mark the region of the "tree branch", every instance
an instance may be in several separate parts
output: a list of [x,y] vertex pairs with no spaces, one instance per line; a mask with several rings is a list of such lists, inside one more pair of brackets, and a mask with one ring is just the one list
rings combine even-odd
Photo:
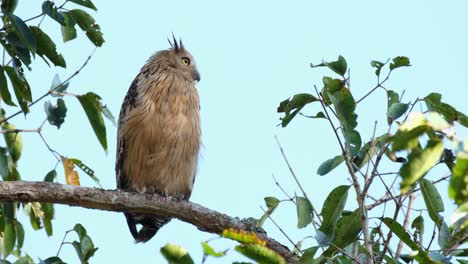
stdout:
[[[43,202],[61,204],[86,208],[118,212],[133,212],[163,215],[173,217],[194,225],[199,229],[206,232],[221,234],[225,229],[232,228],[242,230],[251,231],[253,227],[236,218],[220,213],[191,202],[163,197],[155,194],[150,197],[144,194],[133,193],[117,190],[106,190],[93,188],[42,182],[14,181],[8,182],[0,182],[0,201]],[[262,233],[256,233],[259,238],[266,241],[268,247],[279,254],[284,257],[287,263],[298,263],[298,257],[285,246]]]

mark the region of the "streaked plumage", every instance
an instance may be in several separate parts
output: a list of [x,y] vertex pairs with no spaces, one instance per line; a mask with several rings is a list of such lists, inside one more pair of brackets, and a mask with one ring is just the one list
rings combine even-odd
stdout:
[[[174,37],[171,49],[159,51],[148,60],[132,83],[122,105],[119,118],[116,171],[117,185],[119,189],[144,193],[151,193],[155,192],[165,196],[170,196],[188,200],[191,194],[196,172],[197,161],[200,144],[200,130],[199,99],[195,84],[200,78],[194,60],[191,55],[184,47],[182,42],[177,43]],[[137,242],[146,242],[154,236],[160,227],[171,220],[165,216],[125,213],[131,233]],[[141,224],[142,228],[138,232],[136,224]]]

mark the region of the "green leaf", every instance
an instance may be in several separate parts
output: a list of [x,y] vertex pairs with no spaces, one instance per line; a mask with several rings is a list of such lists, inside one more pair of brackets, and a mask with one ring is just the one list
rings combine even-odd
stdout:
[[55,178],[57,177],[57,173],[55,169],[47,173],[44,179],[44,182],[54,182]]
[[390,124],[395,120],[402,116],[404,114],[405,114],[409,107],[409,104],[399,103],[393,103],[388,110],[387,115],[389,125]]
[[42,9],[43,13],[47,15],[51,18],[58,22],[60,25],[65,26],[66,26],[66,22],[64,17],[61,13],[56,10],[58,9],[54,7],[54,3],[50,1],[44,1],[42,5]]
[[425,179],[420,179],[419,181],[421,189],[421,190],[428,213],[432,220],[439,226],[440,224],[440,219],[438,215],[438,213],[443,212],[444,210],[444,206],[443,201],[439,193],[436,188],[429,180]]
[[91,238],[87,235],[80,240],[81,251],[83,255],[83,259],[87,264],[87,262],[94,254],[98,249],[99,248],[95,248]]
[[108,106],[104,105],[101,104],[102,109],[102,113],[104,116],[105,117],[112,123],[114,127],[116,127],[116,123],[117,125],[115,118],[111,112],[107,107]]
[[411,66],[409,58],[404,56],[399,56],[394,58],[393,58],[392,62],[390,65],[390,70],[393,70],[400,67],[406,67]]
[[6,78],[3,67],[1,65],[0,67],[0,95],[2,100],[8,105],[12,106],[16,106],[16,105],[12,100],[11,95],[8,89],[7,79]]
[[303,228],[310,224],[312,222],[313,218],[313,208],[311,203],[307,198],[303,197],[296,197],[296,204],[297,210],[298,222],[297,227],[299,228]]
[[39,264],[66,264],[66,263],[62,261],[59,257],[54,257],[56,256],[48,258],[45,260],[41,260]]
[[57,52],[55,44],[49,36],[38,27],[30,26],[31,31],[35,38],[37,42],[37,46],[36,53],[40,56],[47,62],[44,57],[47,57],[55,66],[59,66],[65,68],[66,68],[66,63],[63,56]]
[[94,5],[90,0],[69,0],[69,1],[85,7],[87,7],[96,11],[97,11],[97,9]]
[[75,27],[76,22],[75,21],[69,12],[62,12],[64,13],[59,13],[63,16],[65,23],[66,24],[61,27],[63,41],[66,42],[74,39],[78,36],[77,35]]
[[6,222],[4,231],[3,236],[3,253],[5,259],[9,254],[10,254],[14,247],[16,243],[16,232],[14,226],[12,222]]
[[[8,39],[8,36],[7,34],[7,38],[1,37],[0,38],[0,43],[4,48],[4,49],[11,58],[15,58],[15,51],[13,47],[13,45],[10,45],[10,41]],[[8,41],[7,43],[7,39]],[[19,38],[18,39],[19,41]]]
[[321,64],[315,65],[311,64],[309,65],[313,68],[318,67],[322,67],[326,66],[327,67],[333,71],[341,76],[343,76],[346,74],[347,68],[347,63],[345,59],[340,55],[337,60],[338,61],[326,62],[322,62]]
[[[54,77],[54,78],[51,85],[50,91],[54,92],[61,93],[65,92],[69,85],[69,82],[65,83],[62,82],[58,74],[57,73]],[[58,94],[51,93],[51,96],[56,97],[60,97],[63,95],[56,95]]]
[[15,10],[17,6],[18,0],[5,0],[1,1],[1,7],[2,13],[13,13]]
[[342,76],[343,76],[346,74],[347,68],[347,63],[345,59],[340,54],[337,61],[326,63],[327,67],[328,67],[336,73]]
[[302,116],[309,118],[316,119],[320,118],[327,119],[327,118],[323,112],[321,111],[320,111],[315,115],[305,115],[301,113]]
[[57,126],[58,130],[63,123],[64,123],[67,111],[65,104],[63,99],[59,98],[58,100],[57,98],[57,103],[54,107],[50,102],[51,101],[46,101],[44,105],[44,108],[47,115],[47,119],[51,125]]
[[355,156],[361,147],[361,143],[362,145],[360,134],[355,130],[354,130],[357,125],[357,114],[353,111],[355,111],[356,103],[350,91],[346,88],[343,88],[333,93],[328,93],[328,96],[333,105],[338,119],[342,127],[342,132],[345,139],[345,146],[351,158]]
[[344,159],[342,155],[338,155],[333,158],[326,161],[322,163],[319,167],[317,171],[317,174],[321,176],[325,175],[334,169],[344,161]]
[[235,247],[235,250],[247,257],[258,262],[258,263],[273,264],[286,264],[285,260],[282,257],[272,250],[264,246],[257,244],[242,244]]
[[85,31],[88,38],[95,46],[100,47],[101,47],[104,42],[104,40],[102,36],[103,35],[98,24],[96,24],[94,18],[86,12],[83,10],[78,9],[74,9],[69,12],[69,13],[73,18],[80,28],[84,31]]
[[330,92],[328,95],[335,108],[335,111],[340,122],[343,127],[343,129],[350,130],[354,129],[357,125],[357,116],[354,112],[356,105],[355,101],[350,92],[348,88],[344,88],[332,94]]
[[17,259],[14,263],[15,264],[33,264],[35,263],[27,254],[25,257],[21,257]]
[[356,172],[369,162],[372,157],[374,156],[389,142],[390,138],[388,134],[384,134],[368,142],[361,148],[357,154],[352,160],[353,164],[354,164],[353,169]]
[[439,229],[438,239],[438,243],[441,249],[446,249],[449,243],[450,233],[450,231],[448,225],[444,222],[446,221],[441,221]]
[[202,246],[204,255],[215,257],[220,257],[225,256],[225,252],[219,251],[221,252],[217,252],[206,242],[202,242],[201,244]]
[[19,221],[15,221],[15,229],[17,241],[17,248],[20,249],[21,249],[24,243],[25,233],[23,226]]
[[11,23],[17,34],[20,39],[27,49],[28,48],[31,52],[33,54],[37,53],[36,52],[36,41],[33,35],[28,27],[24,21],[20,18],[13,14],[6,14],[6,16]]
[[393,219],[391,218],[387,217],[381,219],[383,223],[387,225],[387,226],[394,234],[398,236],[398,238],[411,248],[411,249],[416,251],[420,249],[419,248],[417,244],[411,239],[411,237],[401,225]]
[[419,263],[431,263],[436,264],[428,255],[428,253],[424,251],[412,240],[410,236],[403,227],[397,222],[394,219],[386,217],[388,218],[381,218],[382,222],[386,224],[389,229],[402,241],[414,251],[417,251],[417,255],[415,257],[416,261],[417,259]]
[[459,124],[460,124],[465,127],[468,127],[468,116],[465,115],[460,112],[458,112],[458,116],[459,118],[458,120]]
[[81,263],[85,262],[84,261],[84,257],[83,254],[81,250],[81,246],[79,242],[78,241],[74,241],[71,243],[74,248],[76,252],[78,257],[79,257]]
[[343,134],[345,139],[345,147],[349,153],[350,157],[354,158],[358,153],[361,147],[362,143],[361,137],[359,133],[355,130],[343,130]]
[[11,223],[12,223],[15,218],[15,207],[14,203],[10,202],[6,202],[2,204],[3,206],[3,214],[4,220],[6,224]]
[[303,251],[303,253],[299,261],[300,264],[314,264],[314,257],[319,248],[318,246],[313,246],[315,247],[311,247]]
[[345,89],[345,84],[342,80],[333,78],[326,76],[325,75],[322,79],[324,86],[322,93],[323,96],[325,100],[326,105],[329,105],[330,101],[329,103],[328,93],[334,94],[334,93],[343,89]]
[[402,178],[402,183],[401,181],[400,186],[402,193],[406,193],[411,188],[413,184],[423,176],[434,166],[438,163],[443,152],[443,142],[439,139],[430,139],[426,146],[422,151],[415,149],[408,155],[408,162],[403,165],[400,170],[400,174]]
[[87,94],[78,96],[78,99],[81,104],[96,135],[102,147],[107,151],[107,147],[106,130],[104,122],[102,116],[102,110],[100,101],[101,97],[94,93],[88,92]]
[[387,264],[401,264],[401,263],[397,261],[386,255],[385,254],[384,258]]
[[450,105],[445,103],[441,101],[442,95],[438,93],[432,93],[424,98],[424,100],[429,111],[437,112],[442,115],[445,119],[451,123],[455,121],[459,122],[462,126],[468,127],[468,120],[467,116],[460,112]]
[[10,172],[10,163],[7,155],[8,151],[7,148],[0,147],[0,174],[4,180],[7,178]]
[[80,240],[80,242],[83,238],[83,237],[87,236],[87,232],[85,228],[80,224],[76,224],[73,229],[77,234]]
[[377,61],[374,60],[370,62],[371,66],[374,68],[376,68],[375,73],[378,76],[380,76],[381,69],[385,64],[385,63],[378,61]]
[[420,215],[413,220],[411,227],[415,229],[416,229],[414,233],[419,239],[419,246],[423,245],[424,229],[424,218]]
[[335,232],[336,226],[338,221],[341,217],[347,200],[348,191],[350,186],[345,185],[341,185],[332,190],[327,197],[324,203],[320,214],[322,215],[323,219],[322,224],[319,229],[322,232],[328,237],[330,237],[333,239]]
[[41,220],[40,216],[42,213],[40,206],[40,204],[36,202],[30,202],[25,205],[23,203],[23,207],[27,215],[29,215],[31,226],[34,230],[39,230],[41,227]]
[[6,72],[13,86],[16,97],[19,104],[24,114],[29,113],[29,109],[28,102],[29,104],[32,100],[32,96],[30,87],[26,80],[20,75],[18,73],[13,67],[9,66],[5,66],[4,69]]
[[273,197],[265,197],[264,199],[266,204],[269,210],[270,209],[274,209],[278,206],[280,202],[277,198]]
[[84,172],[89,176],[90,176],[93,181],[94,181],[101,189],[102,187],[99,180],[95,174],[95,171],[93,170],[81,161],[81,160],[73,158],[68,159],[70,160]]
[[398,93],[392,90],[387,90],[387,112],[393,104],[398,103],[400,102],[399,95]]
[[401,125],[400,128],[394,136],[392,142],[392,152],[394,152],[402,150],[411,150],[419,146],[419,137],[424,133],[428,131],[429,129],[426,125],[422,125],[417,127],[409,130],[405,130],[401,129],[402,127]]
[[280,118],[281,120],[282,127],[286,127],[293,118],[301,111],[304,106],[310,103],[314,102],[319,101],[317,98],[310,94],[306,93],[300,93],[302,94],[298,94],[294,95],[290,100],[289,98],[281,102],[277,109],[278,114],[279,113],[285,113],[284,117]]
[[43,216],[42,218],[44,226],[46,233],[48,236],[52,236],[53,234],[52,220],[54,216],[55,211],[54,209],[54,205],[50,203],[41,203],[41,207],[43,211]]
[[468,154],[464,153],[457,154],[455,165],[452,170],[452,174],[450,178],[449,187],[449,197],[455,201],[458,205],[462,205],[464,202],[468,201],[468,189],[467,185],[468,173]]
[[160,251],[166,260],[171,264],[193,264],[194,262],[186,250],[180,246],[169,243],[168,243],[163,247],[162,247]]
[[73,229],[78,235],[80,242],[74,241],[72,243],[77,253],[82,263],[88,263],[88,261],[94,254],[98,249],[99,248],[95,248],[93,243],[91,239],[87,234],[86,229],[80,224],[76,224]]
[[265,197],[264,199],[268,209],[257,222],[256,226],[259,227],[263,226],[263,225],[266,220],[274,211],[279,204],[280,202],[277,198],[273,197]]
[[16,31],[11,31],[13,32],[8,32],[6,36],[5,37],[8,42],[8,43],[5,48],[8,52],[8,53],[12,55],[12,61],[14,66],[20,68],[21,68],[21,63],[18,59],[22,61],[30,70],[29,66],[31,63],[31,53],[30,51],[21,40]]
[[[401,103],[400,102],[399,94],[392,90],[387,90],[387,121],[389,125],[396,119],[404,113],[400,115],[399,111],[403,111],[404,107],[405,106],[398,106],[397,104]],[[391,117],[390,114],[398,117],[394,118],[396,117]],[[405,111],[406,113],[407,108],[407,106]]]
[[338,250],[337,247],[342,249],[355,242],[358,238],[361,231],[361,220],[360,222],[361,217],[358,209],[347,215],[343,214],[342,218],[338,222],[336,227],[335,236],[331,244],[328,248],[321,256],[327,257],[331,256]]

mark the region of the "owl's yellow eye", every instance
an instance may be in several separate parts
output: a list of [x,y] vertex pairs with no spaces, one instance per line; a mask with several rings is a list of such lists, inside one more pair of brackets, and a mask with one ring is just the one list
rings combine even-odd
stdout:
[[182,62],[185,66],[189,66],[190,64],[190,59],[186,57],[184,57],[182,58]]

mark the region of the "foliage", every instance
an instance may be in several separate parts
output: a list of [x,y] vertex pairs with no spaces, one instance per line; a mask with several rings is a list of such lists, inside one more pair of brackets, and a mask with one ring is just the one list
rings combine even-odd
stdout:
[[[402,102],[402,95],[383,86],[393,72],[399,68],[411,66],[409,58],[400,56],[386,62],[370,61],[377,77],[377,85],[357,101],[350,89],[348,65],[343,57],[339,56],[338,60],[310,66],[328,68],[341,77],[339,78],[325,76],[322,80],[323,86],[321,90],[315,89],[316,95],[308,95],[315,100],[303,100],[303,93],[284,100],[277,111],[284,114],[280,119],[284,128],[300,115],[310,118],[308,114],[300,113],[310,104],[318,104],[322,106],[322,117],[327,120],[334,132],[342,153],[325,161],[318,167],[317,174],[321,176],[326,175],[339,166],[345,164],[357,198],[357,204],[352,205],[346,200],[349,186],[345,185],[339,186],[332,190],[323,205],[320,214],[314,211],[315,217],[321,222],[314,222],[316,245],[301,251],[301,263],[342,263],[353,261],[359,263],[397,263],[415,260],[421,263],[450,263],[450,259],[466,256],[466,249],[456,250],[466,242],[468,234],[468,198],[466,185],[468,180],[467,152],[464,141],[454,134],[454,125],[467,126],[467,119],[464,114],[442,100],[442,96],[436,92],[409,102]],[[361,145],[361,131],[357,131],[358,117],[357,107],[360,102],[380,89],[385,91],[387,99],[386,119],[388,126],[387,132],[378,136],[373,132],[372,138],[367,144]],[[442,215],[445,208],[436,183],[450,178],[448,194],[460,206],[456,213],[459,220],[448,226]],[[411,222],[412,201],[416,192],[421,192],[426,207],[423,214],[415,216]],[[379,178],[383,188],[388,191],[372,200],[367,196],[372,186],[377,185],[375,178]],[[448,169],[447,176],[441,174],[438,179],[431,181],[428,175],[438,164],[446,164]],[[424,241],[425,221],[427,215],[436,227],[430,241]],[[384,207],[384,217],[378,217],[380,213],[374,214],[374,208],[393,204],[395,212],[387,212]],[[411,112],[415,105],[424,103],[428,111],[420,112]],[[386,159],[393,172],[381,172],[382,165]],[[434,237],[438,237],[439,250],[431,248]],[[391,241],[393,233],[403,244],[399,246]],[[399,192],[393,192],[394,182],[400,183]],[[348,206],[356,208],[352,213],[343,209]],[[407,246],[410,254],[403,254],[403,245]],[[398,218],[400,210],[406,215],[404,219]],[[402,204],[406,201],[410,201],[406,209]],[[383,180],[383,175],[394,176]]]
[[[340,166],[345,167],[349,181],[339,183],[328,195],[321,206],[313,205],[307,194],[297,177],[293,175],[301,191],[301,195],[289,195],[282,189],[285,199],[280,199],[274,196],[265,197],[266,210],[263,215],[253,221],[253,232],[231,229],[224,230],[220,237],[236,241],[235,251],[257,263],[286,263],[284,258],[269,248],[259,234],[264,223],[275,215],[282,204],[293,203],[297,213],[291,222],[305,234],[303,239],[292,243],[301,263],[397,263],[417,261],[423,263],[467,263],[460,258],[468,255],[467,249],[460,249],[468,237],[468,149],[464,140],[459,138],[453,130],[458,126],[468,127],[468,117],[444,100],[441,94],[431,93],[413,100],[403,100],[403,92],[387,89],[384,85],[393,73],[411,66],[409,57],[398,56],[385,62],[374,60],[370,62],[378,83],[360,98],[351,90],[349,65],[342,55],[337,60],[311,64],[311,68],[324,67],[334,76],[323,76],[320,88],[294,95],[282,101],[277,108],[282,127],[286,127],[302,116],[317,122],[328,122],[341,150],[317,166],[317,175],[326,176]],[[99,180],[94,171],[80,159],[68,157],[50,148],[42,132],[43,125],[51,125],[59,129],[67,120],[67,113],[76,109],[67,109],[67,98],[74,97],[80,104],[100,145],[106,152],[108,147],[105,117],[115,126],[115,119],[105,105],[100,96],[92,91],[82,94],[73,94],[71,81],[87,65],[92,55],[64,81],[54,75],[50,89],[44,94],[37,97],[35,85],[28,81],[27,74],[37,57],[49,67],[67,68],[66,54],[62,54],[52,38],[40,27],[43,19],[51,19],[61,31],[63,43],[78,38],[78,31],[83,31],[92,46],[101,47],[104,43],[103,32],[92,15],[97,9],[91,0],[68,0],[60,4],[47,0],[42,2],[40,14],[26,19],[15,13],[19,0],[2,0],[1,7],[3,25],[0,29],[0,43],[4,50],[3,62],[0,66],[0,106],[0,127],[6,143],[0,147],[0,176],[3,181],[21,180],[20,164],[23,147],[22,134],[30,132],[37,134],[64,169],[63,177],[54,167],[43,179],[47,182],[61,181],[73,185],[80,185],[80,169],[99,186]],[[3,202],[0,207],[0,252],[3,256],[2,263],[36,263],[22,248],[26,237],[23,225],[26,220],[35,230],[44,229],[48,237],[53,235],[54,204],[45,203]],[[66,232],[58,254],[38,263],[66,263],[58,256],[63,245],[72,245],[81,264],[88,263],[97,250],[82,224],[76,224],[73,229]],[[367,123],[359,118],[359,104],[378,91],[384,91],[385,131],[377,133],[375,126],[370,140],[364,141]],[[22,114],[27,117],[35,104],[50,96],[54,99],[44,102],[44,122],[35,129],[20,129],[15,126],[14,118]],[[184,247],[168,243],[160,252],[169,263],[195,263]],[[450,225],[443,216],[446,210],[441,196],[446,193],[437,188],[437,183],[449,179],[448,196],[459,206]],[[218,251],[207,240],[201,243],[203,263],[209,258],[224,258],[229,249]],[[412,216],[414,194],[421,194],[425,209],[418,215]],[[447,166],[447,175],[434,175],[433,167]],[[321,111],[305,115],[309,105],[321,106]],[[370,194],[379,183],[387,191],[383,194]],[[70,242],[65,241],[69,233],[76,233],[77,239]],[[27,219],[19,218],[19,210],[25,211]],[[302,245],[312,240],[312,244],[303,249]],[[432,235],[426,231],[435,226]],[[349,201],[351,196],[356,198],[356,202]]]
[[[1,4],[2,21],[3,25],[0,29],[0,43],[4,49],[3,62],[0,66],[0,90],[1,104],[0,125],[6,146],[0,148],[0,174],[3,181],[21,180],[20,167],[22,149],[29,146],[23,146],[22,134],[30,132],[38,134],[59,164],[63,163],[65,176],[59,177],[55,168],[45,176],[44,181],[49,182],[59,181],[79,185],[79,175],[75,168],[79,167],[99,185],[99,181],[92,169],[79,159],[69,158],[50,148],[42,131],[43,126],[49,124],[59,129],[66,121],[67,114],[66,97],[76,97],[81,104],[99,141],[106,151],[107,146],[106,131],[102,116],[108,117],[114,124],[113,117],[95,93],[89,92],[83,95],[72,94],[67,90],[71,81],[87,64],[91,56],[84,62],[81,68],[73,70],[69,78],[62,82],[57,75],[53,78],[51,89],[41,96],[35,96],[34,84],[28,82],[27,71],[31,71],[31,65],[37,57],[42,59],[46,66],[67,68],[66,56],[60,53],[54,40],[40,27],[43,19],[52,19],[62,34],[62,39],[65,43],[77,37],[76,28],[81,29],[90,41],[90,46],[101,47],[104,42],[103,34],[95,20],[88,12],[97,10],[91,0],[73,0],[65,1],[61,4],[46,0],[38,4],[41,14],[25,19],[15,13],[17,5],[26,4],[17,0],[4,0]],[[5,202],[0,205],[0,252],[3,256],[3,263],[7,263],[16,256],[17,260],[13,263],[35,263],[33,259],[23,251],[23,243],[26,238],[21,217],[18,211],[22,210],[27,214],[27,219],[35,230],[44,229],[48,237],[53,235],[53,220],[55,213],[53,204],[33,202],[29,203]],[[44,101],[44,122],[36,129],[21,129],[14,126],[14,118],[21,114],[27,115],[35,104],[49,97],[58,97],[54,102]],[[77,224],[72,230],[78,234],[78,241],[62,243],[61,247],[65,244],[69,244],[73,246],[81,263],[87,263],[97,249],[83,226]],[[42,260],[38,263],[64,263],[58,255]],[[71,5],[80,8],[70,9]]]

